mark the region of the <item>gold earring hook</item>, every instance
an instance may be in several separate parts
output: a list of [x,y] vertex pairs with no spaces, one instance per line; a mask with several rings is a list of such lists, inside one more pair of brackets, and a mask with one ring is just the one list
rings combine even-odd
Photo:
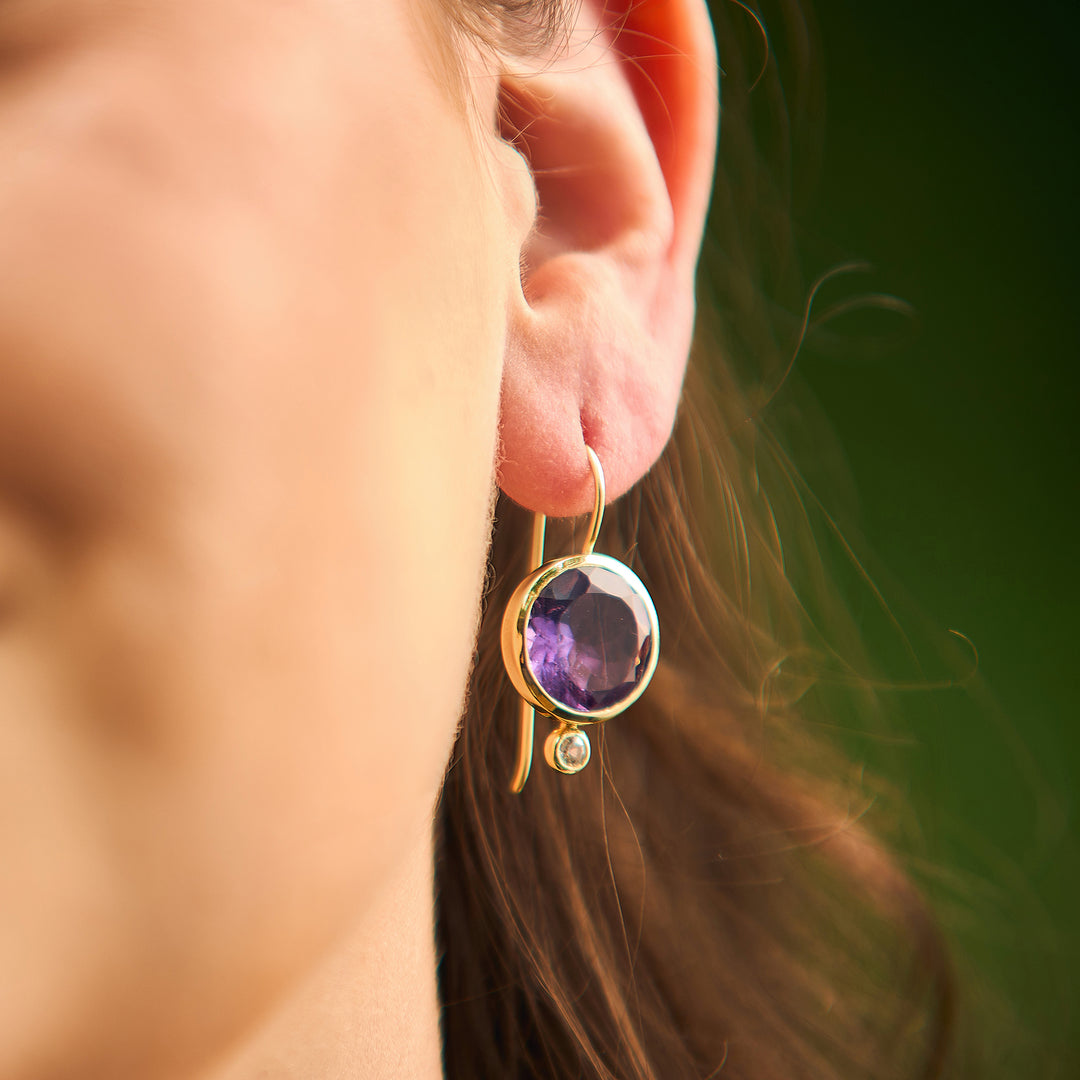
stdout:
[[[523,697],[520,698],[519,741],[517,761],[510,788],[512,793],[517,794],[523,790],[531,770],[534,742],[535,711],[533,705]],[[546,515],[539,513],[534,514],[530,553],[529,573],[543,564],[546,523]]]
[[591,447],[585,446],[594,480],[595,494],[589,529],[582,554],[586,556],[592,554],[598,537],[603,518],[606,499],[606,486],[603,470],[597,454]]
[[[522,696],[520,703],[519,738],[517,761],[510,787],[512,793],[517,794],[522,791],[531,771],[534,743],[535,707]],[[592,554],[598,537],[603,518],[606,495],[606,485],[602,466],[598,456],[592,448],[586,445],[586,451],[594,481],[594,501],[588,533],[581,554],[587,556]],[[545,514],[535,513],[530,548],[529,573],[543,565],[546,525]]]

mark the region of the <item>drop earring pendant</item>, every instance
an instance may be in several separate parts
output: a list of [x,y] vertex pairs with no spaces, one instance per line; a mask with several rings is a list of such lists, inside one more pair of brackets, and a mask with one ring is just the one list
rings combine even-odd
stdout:
[[605,508],[605,480],[600,460],[590,447],[586,447],[595,485],[595,496],[588,534],[581,553],[544,562],[545,515],[534,515],[530,564],[534,568],[512,593],[504,614],[501,638],[503,658],[510,679],[521,698],[520,727],[517,763],[509,789],[520,794],[531,772],[536,711],[557,724],[545,741],[545,759],[550,767],[566,775],[580,772],[589,762],[592,747],[586,728],[617,716],[641,696],[655,671],[659,653],[659,626],[655,607],[643,583],[631,569],[614,558],[593,553]]

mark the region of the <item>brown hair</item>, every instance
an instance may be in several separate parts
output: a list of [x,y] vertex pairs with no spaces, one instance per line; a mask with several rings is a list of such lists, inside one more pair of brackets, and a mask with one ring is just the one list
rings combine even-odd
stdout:
[[[599,547],[632,563],[656,601],[664,637],[660,667],[644,698],[598,734],[598,758],[581,776],[566,779],[540,767],[519,797],[507,792],[515,748],[517,699],[503,671],[498,636],[506,596],[526,573],[528,515],[503,498],[497,506],[489,582],[468,703],[438,811],[437,910],[446,1076],[452,1080],[504,1080],[508,1077],[678,1080],[714,1076],[769,1079],[940,1076],[948,1053],[953,996],[949,965],[937,931],[915,888],[860,823],[867,783],[822,736],[822,706],[813,692],[827,669],[843,669],[855,709],[876,709],[852,623],[830,590],[830,577],[789,480],[792,468],[765,417],[790,347],[775,319],[801,290],[788,213],[787,107],[775,79],[750,94],[763,46],[744,10],[729,2],[713,10],[724,68],[724,136],[711,229],[722,240],[705,257],[703,278],[724,315],[701,329],[675,434],[662,459],[634,491],[608,509]],[[488,0],[464,24],[474,32],[492,19],[538,12],[517,0]],[[569,522],[549,531],[549,555],[573,549]],[[797,47],[806,28],[795,6],[779,12]],[[832,626],[828,642],[814,628],[824,618]],[[738,361],[751,354],[760,361],[755,371]],[[790,68],[803,70],[798,46]]]

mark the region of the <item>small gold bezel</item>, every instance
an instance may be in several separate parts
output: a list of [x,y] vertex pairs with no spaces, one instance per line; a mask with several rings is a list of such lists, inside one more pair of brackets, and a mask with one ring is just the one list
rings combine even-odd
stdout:
[[[577,725],[566,722],[561,724],[550,732],[545,741],[544,748],[545,759],[549,767],[564,775],[575,775],[583,770],[590,762],[592,755],[591,742],[587,732]],[[579,736],[584,740],[585,758],[580,764],[573,768],[566,768],[559,760],[557,754],[557,748],[562,739],[568,736]]]
[[[552,716],[580,726],[603,722],[623,712],[641,696],[653,676],[659,658],[659,621],[651,597],[640,579],[628,566],[606,555],[579,554],[561,558],[545,563],[522,581],[511,596],[504,615],[501,638],[504,661],[509,676],[517,692],[537,709]],[[628,696],[617,703],[601,710],[581,711],[570,708],[553,699],[536,680],[528,666],[525,644],[525,630],[533,604],[539,595],[555,577],[566,571],[584,566],[602,567],[620,578],[638,595],[647,613],[651,638],[650,656],[641,680]]]

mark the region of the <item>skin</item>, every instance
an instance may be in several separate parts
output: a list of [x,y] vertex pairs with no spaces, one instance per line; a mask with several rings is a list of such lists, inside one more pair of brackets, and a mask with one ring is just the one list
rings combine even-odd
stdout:
[[[463,52],[467,95],[447,75],[438,13],[413,1],[19,0],[0,13],[0,161],[0,703],[0,1075],[17,1080],[67,1077],[440,1077],[433,929],[431,815],[455,733],[473,648],[495,482],[535,510],[578,511],[589,500],[581,396],[635,401],[641,424],[589,422],[619,492],[646,470],[670,429],[689,332],[691,277],[712,154],[708,134],[693,166],[655,157],[648,125],[616,64],[596,85],[613,96],[607,119],[627,179],[649,195],[620,201],[604,265],[557,260],[582,249],[580,207],[536,228],[537,184],[524,156],[499,135],[497,59]],[[626,281],[627,310],[649,309],[649,324],[581,326],[593,274]],[[672,105],[691,131],[712,131],[706,80]],[[673,4],[672,32],[689,25],[708,72],[708,30],[697,4]],[[587,66],[549,62],[541,84],[550,104]],[[554,432],[537,430],[535,400],[555,371]],[[599,12],[587,7],[579,32],[601,49]],[[641,354],[653,358],[647,385],[626,374]],[[520,268],[531,250],[534,282]]]

